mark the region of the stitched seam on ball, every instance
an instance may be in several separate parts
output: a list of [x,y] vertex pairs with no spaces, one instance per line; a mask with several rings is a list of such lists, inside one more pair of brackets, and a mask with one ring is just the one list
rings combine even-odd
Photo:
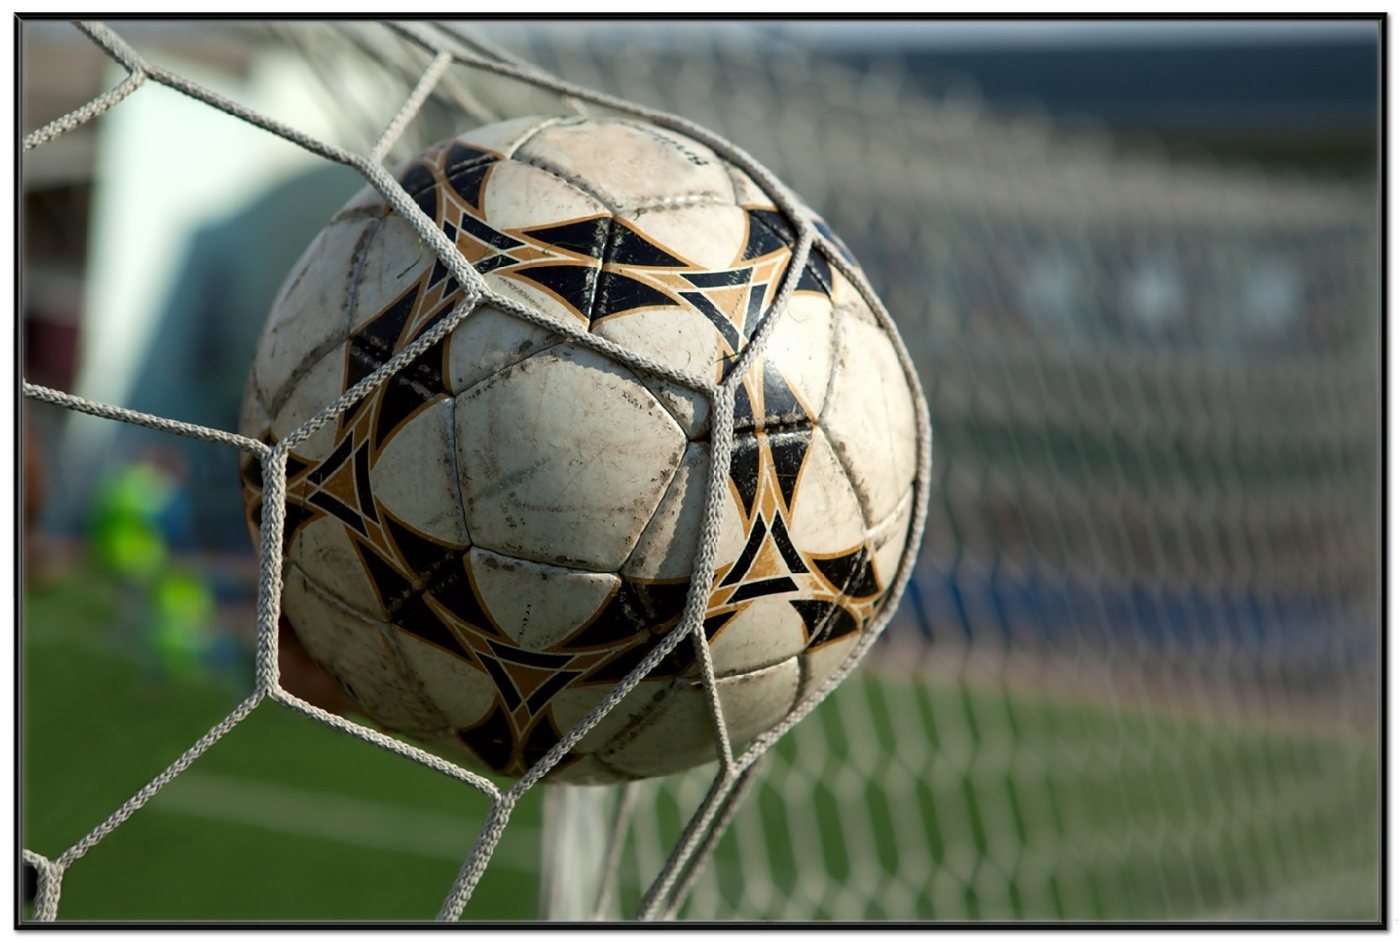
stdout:
[[[862,526],[862,542],[866,542],[871,531],[859,493],[850,478],[850,472],[839,451],[821,426],[817,424],[813,426],[814,433],[822,435],[836,460],[861,516]],[[844,603],[850,600],[849,591],[861,574],[863,568],[857,568],[843,585],[839,586],[839,598],[827,614],[810,633],[808,645],[810,648],[811,640],[819,637],[835,621],[839,609],[844,608]],[[859,552],[867,554],[867,565],[871,564],[873,559],[864,546]],[[859,631],[864,632],[864,624]]]
[[[462,170],[493,164],[502,160],[494,153],[488,153],[469,158],[450,165],[441,169],[442,181],[438,180],[435,174],[432,182],[414,191],[409,191],[409,195],[412,201],[416,203],[418,198],[427,192],[437,190],[444,186],[451,187],[446,178]],[[390,209],[392,215],[397,215]]]
[[[646,384],[645,379],[629,367],[607,358],[609,363],[626,372],[657,407],[665,417],[671,421],[682,441],[682,451],[681,458],[683,458],[685,444],[690,441],[678,418],[674,415]],[[653,381],[667,382],[660,378],[650,377]]]
[[476,390],[485,384],[516,368],[528,360],[548,352],[566,343],[562,338],[543,347],[531,351],[518,359],[503,365],[486,376],[453,395],[454,399],[473,395]]
[[[677,391],[677,396],[684,396],[688,395],[697,397],[704,407],[704,416],[698,423],[694,434],[687,434],[687,443],[710,442],[711,418],[708,413],[710,403],[708,399],[695,391],[680,387]],[[662,406],[671,414],[678,424],[682,421],[680,415],[663,401]],[[670,384],[665,378],[650,377],[649,382]]]
[[726,172],[726,176],[729,181],[732,193],[734,206],[742,206],[742,199],[740,195],[738,179],[736,175],[739,171],[735,166],[727,161],[723,161]]
[[805,417],[781,419],[777,421],[770,421],[765,417],[754,417],[753,424],[742,427],[735,425],[734,436],[736,444],[740,437],[752,437],[760,433],[767,434],[778,434],[805,431],[816,427],[816,421]]
[[[604,770],[620,780],[627,781],[637,780],[636,776],[604,760],[599,752],[591,753],[574,753],[573,755],[591,760]],[[613,741],[609,741],[604,746],[605,750]]]
[[841,368],[841,325],[842,309],[834,305],[829,319],[828,360],[830,367],[827,372],[826,385],[815,425],[820,426],[823,418],[831,406],[837,375]]
[[548,128],[557,126],[569,120],[571,116],[556,116],[546,118],[542,123],[532,129],[522,138],[516,142],[504,156],[507,159],[515,160],[519,150]]
[[[324,596],[331,602],[349,614],[368,622],[383,622],[385,617],[381,614],[371,614],[365,612],[352,603],[343,599],[330,588],[314,577],[288,553],[284,556],[285,570],[296,570],[312,589]],[[284,583],[286,578],[284,571]]]
[[596,191],[592,187],[584,178],[572,174],[542,158],[521,155],[517,154],[509,159],[545,172],[568,184],[585,196],[589,197],[601,204],[612,214],[617,215],[624,211],[622,207]]
[[[688,440],[676,465],[675,470],[662,493],[657,505],[649,517],[632,549],[617,572],[621,578],[633,578],[637,575],[634,567],[632,573],[627,572],[635,557],[647,532],[655,521],[657,514],[669,495],[679,476],[680,471],[686,464],[687,455],[690,451],[691,441]],[[682,579],[694,580],[694,548],[692,548],[690,571]],[[682,494],[677,500],[680,506],[677,510],[677,522],[683,514],[685,498]],[[710,460],[706,454],[705,463],[696,472],[702,475]],[[663,551],[660,555],[664,560],[669,554]],[[653,577],[642,576],[641,579],[648,579]],[[704,487],[702,483],[702,505]],[[665,634],[675,627],[671,626]]]
[[[806,650],[805,646],[797,652],[783,656],[772,661],[750,665],[721,672],[717,670],[715,674],[716,680],[723,680],[741,677],[753,673],[771,670],[799,657]],[[683,679],[703,684],[703,676]],[[715,639],[722,633],[722,631],[716,634]],[[713,645],[713,638],[709,641]]]
[[368,248],[382,225],[382,220],[366,228],[357,240],[351,256],[346,300],[342,302],[342,322],[339,332],[333,333],[310,351],[271,397],[269,402],[263,404],[271,425],[305,377],[320,364],[325,357],[348,340],[351,304],[349,300],[357,295],[359,282]]
[[530,563],[556,567],[585,574],[608,575],[618,575],[618,569],[598,569],[582,566],[572,562],[562,563],[555,559],[543,560],[527,556],[517,551],[501,549],[497,546],[493,546],[478,538],[472,545],[496,555]]
[[[401,675],[409,680],[414,686],[422,704],[437,714],[443,724],[450,726],[450,722],[441,709],[427,694],[416,672],[412,670],[398,645],[395,636],[396,624],[381,617],[365,614],[318,581],[299,564],[288,558],[287,567],[300,573],[308,588],[326,603],[359,618],[376,629],[389,645]],[[376,718],[376,723],[383,723]]]
[[[595,274],[590,290],[587,313],[588,321],[588,332],[593,334],[594,313],[599,300],[599,286],[603,281],[603,266],[607,263],[610,253],[615,247],[614,242],[617,230],[617,216],[610,213],[602,244],[599,269]],[[604,289],[602,300],[606,300],[607,293]]]
[[457,400],[456,395],[448,396],[449,404],[448,429],[451,435],[452,446],[449,450],[451,463],[453,486],[456,498],[456,507],[460,515],[459,519],[469,546],[473,543],[470,526],[467,517],[461,478],[459,464],[457,444]]
[[900,515],[905,509],[906,502],[911,502],[914,489],[912,480],[910,486],[896,501],[893,510],[878,522],[870,526],[867,531],[867,538],[873,541],[877,538],[887,536],[886,531],[893,531]]
[[[657,395],[647,382],[669,384],[664,378],[654,376],[642,377],[629,367],[617,364],[635,378],[652,399],[673,422],[687,442],[700,440],[701,436],[708,441],[708,423],[703,433],[698,433],[696,438],[691,438],[686,432],[680,416]],[[601,259],[602,265],[607,264],[612,252],[621,238],[622,231],[616,224],[618,216],[615,214],[610,217]],[[606,303],[608,296],[607,288],[603,288],[600,296],[598,285],[603,281],[601,264],[600,269],[594,282],[589,304],[589,334],[593,333],[593,312],[600,302]],[[685,390],[680,395],[693,391]]]
[[812,680],[813,674],[810,664],[810,647],[805,647],[796,657],[798,676],[794,697],[787,710],[785,715],[790,715],[793,710],[805,697],[804,691],[807,691],[808,684]]
[[642,390],[658,405],[661,410],[672,422],[681,436],[682,442],[680,453],[673,462],[670,474],[660,490],[657,501],[648,514],[645,521],[628,550],[626,556],[617,571],[620,575],[621,571],[631,559],[651,523],[660,508],[685,461],[686,454],[689,444],[675,417],[659,402],[651,391],[639,383]]
[[733,207],[737,204],[714,191],[705,190],[661,199],[643,204],[627,211],[626,215],[634,216],[649,212],[662,210],[699,207]]
[[[623,729],[619,731],[592,755],[607,763],[604,753],[618,751],[633,743],[639,735],[659,721],[661,712],[676,693],[682,689],[685,682],[680,678],[673,678],[659,691],[654,694],[651,700]],[[694,643],[688,638],[683,638],[678,645],[688,645]],[[608,715],[622,707],[622,701],[609,710]],[[630,777],[636,778],[636,774],[619,771]],[[646,683],[648,679],[644,677],[637,684]]]
[[347,337],[333,334],[312,349],[298,366],[289,376],[272,400],[267,409],[269,416],[269,429],[276,420],[278,415],[285,407],[299,385],[324,359],[346,344]]
[[421,702],[437,715],[442,724],[450,728],[451,723],[444,710],[430,694],[418,672],[411,664],[401,646],[396,624],[388,623],[379,625],[380,634],[385,640],[393,654],[401,676],[408,680]]
[[352,259],[350,276],[342,311],[344,335],[349,339],[353,326],[354,313],[359,299],[360,288],[368,258],[370,245],[377,241],[385,224],[385,217],[382,217],[371,226],[366,228],[366,232],[357,242]]
[[401,647],[396,624],[380,624],[379,630],[393,654],[401,676],[412,686],[419,700],[440,719],[441,723],[450,727],[450,720],[442,708],[429,693],[418,672],[413,667]]
[[860,493],[851,476],[851,469],[843,458],[841,451],[833,441],[824,428],[818,423],[813,427],[825,438],[828,447],[842,472],[843,477],[860,510],[863,531],[868,533],[872,525],[868,518],[863,504],[860,499]]
[[381,219],[393,212],[392,208],[386,204],[380,204],[339,211],[331,219],[328,225],[332,225],[337,223],[362,219]]
[[248,383],[254,398],[255,404],[267,420],[263,427],[270,427],[271,419],[270,411],[267,403],[264,399],[260,381],[257,375],[257,359],[255,356],[249,368]]
[[398,638],[398,626],[391,613],[387,618],[366,613],[340,597],[294,560],[287,560],[287,567],[297,571],[310,589],[326,603],[362,620],[376,628],[391,650],[400,674],[411,681],[421,703],[438,715],[446,729],[452,729],[451,722],[439,704],[428,693],[417,673],[409,663]]

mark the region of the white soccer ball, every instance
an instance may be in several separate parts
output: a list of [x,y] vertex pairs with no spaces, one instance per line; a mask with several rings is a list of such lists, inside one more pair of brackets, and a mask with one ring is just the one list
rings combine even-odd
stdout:
[[[494,773],[519,776],[604,698],[679,621],[701,530],[711,419],[705,397],[617,362],[485,303],[447,336],[340,418],[296,446],[289,460],[283,612],[306,648],[374,722]],[[736,398],[735,439],[718,549],[704,622],[729,738],[737,748],[774,726],[838,666],[882,607],[910,533],[917,457],[914,396],[890,338],[854,288],[813,249],[799,287]],[[788,220],[748,176],[693,139],[635,120],[555,117],[512,120],[474,130],[427,152],[400,172],[401,183],[496,292],[560,324],[573,325],[666,365],[720,380],[775,301],[795,240]],[[403,219],[368,187],[336,215],[292,270],[269,315],[247,388],[241,431],[271,443],[287,435],[453,310],[462,289]],[[716,759],[714,731],[692,644],[685,640],[593,729],[550,774],[556,781],[607,782],[662,775]],[[259,465],[243,465],[250,524],[257,529],[262,505]]]

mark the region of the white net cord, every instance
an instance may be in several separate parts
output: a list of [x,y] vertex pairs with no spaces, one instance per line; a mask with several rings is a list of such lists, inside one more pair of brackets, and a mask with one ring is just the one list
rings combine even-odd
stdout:
[[[312,705],[286,691],[279,682],[277,629],[281,592],[287,457],[292,448],[354,405],[428,347],[454,329],[483,302],[552,331],[647,375],[661,377],[708,396],[714,421],[704,520],[693,568],[698,575],[712,572],[732,444],[734,391],[785,310],[811,251],[818,251],[852,281],[896,344],[907,382],[916,393],[919,463],[915,483],[912,534],[922,531],[929,491],[929,421],[913,367],[886,311],[869,286],[799,210],[789,190],[753,158],[723,138],[687,120],[565,82],[478,43],[466,44],[458,34],[423,24],[390,24],[390,28],[422,47],[432,59],[368,153],[359,155],[320,141],[214,93],[176,73],[147,62],[117,34],[100,23],[83,22],[77,26],[128,71],[128,79],[108,93],[24,138],[27,151],[97,117],[149,81],[164,85],[298,145],[316,155],[355,168],[409,224],[464,288],[464,300],[451,314],[272,448],[239,435],[138,413],[25,383],[24,396],[94,415],[242,449],[259,457],[264,482],[257,617],[257,663],[253,694],[116,811],[52,861],[26,849],[24,859],[40,870],[35,920],[56,920],[63,877],[69,867],[145,804],[267,699],[459,781],[490,798],[490,811],[438,913],[439,920],[458,920],[487,866],[516,805],[582,737],[678,644],[695,644],[712,719],[719,770],[710,791],[644,899],[640,917],[672,916],[696,868],[732,815],[734,805],[764,752],[818,703],[855,666],[893,613],[887,605],[843,665],[773,730],[736,757],[729,742],[702,622],[709,584],[703,578],[692,581],[680,624],[591,712],[509,789],[440,757]],[[488,290],[484,280],[381,163],[437,85],[456,67],[484,70],[540,88],[573,101],[634,115],[695,137],[748,174],[767,192],[798,234],[785,278],[765,321],[719,385],[668,367],[581,330],[563,326]],[[889,597],[898,598],[911,573],[918,544],[911,540],[905,547]]]

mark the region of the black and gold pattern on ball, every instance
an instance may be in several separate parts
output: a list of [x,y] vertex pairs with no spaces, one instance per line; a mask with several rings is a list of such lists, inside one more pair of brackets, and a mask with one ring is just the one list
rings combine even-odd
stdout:
[[[650,309],[679,305],[703,317],[724,340],[730,354],[738,352],[759,327],[780,287],[796,240],[790,225],[773,205],[743,206],[747,233],[731,265],[718,270],[699,265],[652,239],[633,221],[606,213],[502,232],[489,225],[483,192],[493,170],[506,157],[453,141],[434,156],[421,158],[400,176],[401,183],[477,271],[484,275],[495,273],[542,290],[565,306],[582,325],[590,326]],[[796,290],[830,294],[832,276],[829,264],[815,251],[811,253]],[[442,285],[449,294],[459,288],[440,261],[434,263],[427,289]]]
[[[580,713],[581,693],[599,702],[680,622],[691,576],[645,569],[632,554],[625,566],[602,573],[513,557],[471,535],[458,541],[431,533],[375,488],[377,467],[404,431],[446,409],[456,437],[473,435],[461,390],[453,387],[453,335],[435,343],[335,422],[331,444],[289,456],[284,553],[304,535],[334,527],[336,546],[349,546],[378,611],[363,614],[395,636],[415,639],[479,677],[488,694],[477,719],[442,730],[497,774],[520,775],[556,744]],[[814,249],[796,288],[794,317],[820,336],[809,351],[779,337],[750,368],[736,391],[725,539],[709,584],[704,629],[715,653],[728,644],[727,633],[747,633],[745,645],[766,631],[764,620],[799,627],[787,642],[755,643],[760,663],[716,663],[723,677],[740,679],[750,670],[772,673],[772,663],[803,659],[778,714],[792,707],[823,661],[804,661],[829,646],[844,652],[882,605],[904,533],[889,524],[899,513],[870,505],[839,430],[827,429],[831,395],[861,356],[854,340],[878,330],[851,311],[853,292]],[[716,343],[703,355],[718,380],[771,312],[797,241],[788,220],[770,204],[742,201],[726,211],[742,215],[727,265],[703,264],[664,243],[644,214],[597,212],[524,227],[493,226],[493,176],[519,156],[456,140],[424,155],[399,175],[401,184],[479,273],[540,292],[589,331],[649,312],[706,332]],[[446,317],[462,298],[462,288],[439,261],[426,257],[377,310],[359,315],[343,346],[335,394],[348,390]],[[628,728],[610,742],[573,753],[555,769],[559,777],[597,781],[647,775],[667,765],[640,752],[646,737]],[[698,677],[693,646],[683,642],[646,676],[647,691],[631,709],[637,728],[665,727],[665,712]],[[602,588],[587,614],[564,625],[521,629],[531,590],[569,579]],[[699,538],[697,519],[675,511],[647,528],[674,527],[664,540],[693,548]],[[653,507],[693,506],[697,498],[678,496],[682,477],[673,465],[661,474]],[[260,467],[251,461],[243,467],[250,522],[256,528],[261,510]],[[503,571],[513,579],[537,579],[506,605],[485,583]],[[459,440],[451,457],[459,482],[484,473],[468,467]],[[313,555],[298,564],[312,583],[330,579],[316,572]],[[684,486],[704,489],[704,465]],[[563,718],[559,706],[567,696],[575,707]],[[443,502],[462,502],[455,488]]]

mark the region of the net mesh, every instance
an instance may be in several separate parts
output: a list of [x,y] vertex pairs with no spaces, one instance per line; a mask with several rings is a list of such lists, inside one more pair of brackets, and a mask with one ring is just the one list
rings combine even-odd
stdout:
[[[722,62],[688,61],[686,69],[613,62],[598,49],[536,45],[530,54],[561,74],[667,101],[743,141],[831,216],[897,317],[924,381],[935,432],[933,491],[924,545],[903,610],[863,669],[771,754],[680,913],[694,919],[1374,919],[1377,909],[1378,474],[1377,215],[1369,186],[1194,162],[1118,147],[1097,128],[1053,128],[1038,115],[990,115],[958,84],[939,100],[919,93],[895,70],[858,75],[804,55],[730,44]],[[643,785],[621,875],[624,902],[657,862],[705,783],[685,777]]]
[[[317,155],[355,168],[414,229],[463,287],[463,301],[446,317],[271,448],[244,437],[106,405],[25,383],[24,395],[88,413],[172,433],[232,445],[255,454],[261,463],[265,497],[260,532],[255,692],[131,798],[62,854],[50,859],[25,849],[26,860],[39,870],[35,915],[40,921],[57,918],[63,876],[69,867],[131,816],[267,698],[458,780],[490,797],[488,815],[437,915],[440,920],[458,920],[482,875],[520,797],[534,786],[678,644],[694,644],[711,717],[719,768],[708,793],[650,887],[637,914],[644,918],[667,912],[679,884],[694,867],[708,835],[723,818],[731,793],[748,780],[747,771],[773,742],[814,707],[864,655],[894,610],[875,617],[870,630],[827,681],[819,685],[781,722],[736,756],[729,741],[703,624],[707,599],[704,581],[693,582],[679,623],[608,695],[508,789],[444,759],[312,705],[282,688],[278,666],[277,629],[282,587],[282,538],[285,515],[287,457],[291,449],[347,410],[454,329],[483,301],[648,375],[664,378],[707,396],[713,417],[705,508],[694,564],[696,573],[712,571],[733,442],[733,393],[783,314],[811,251],[819,251],[856,286],[892,337],[895,330],[867,282],[797,208],[793,195],[770,172],[733,144],[684,119],[576,86],[489,51],[479,52],[447,30],[416,24],[390,26],[401,37],[431,53],[431,59],[366,155],[314,139],[143,59],[111,29],[88,21],[78,27],[129,72],[119,87],[25,137],[27,151],[102,114],[147,80],[160,83],[279,136]],[[719,384],[675,369],[572,326],[564,326],[492,290],[432,219],[425,215],[382,162],[452,64],[472,66],[677,130],[704,143],[752,177],[792,223],[796,238],[789,267],[772,308]],[[916,414],[921,459],[914,487],[913,532],[920,530],[928,499],[928,419],[920,401]],[[912,567],[915,546],[905,548],[893,585],[896,598]],[[902,369],[915,390],[919,384],[907,354],[896,342]]]
[[[555,872],[586,873],[583,913],[595,916],[802,919],[1374,919],[1378,914],[1378,306],[1375,193],[1359,186],[1124,152],[1091,127],[1069,133],[1036,117],[987,114],[963,85],[935,98],[890,67],[858,73],[737,29],[674,54],[661,28],[655,53],[618,56],[614,42],[497,26],[491,42],[455,26],[338,23],[238,27],[272,32],[336,87],[346,63],[378,69],[396,104],[328,94],[345,140],[314,141],[149,63],[103,26],[80,27],[129,73],[115,89],[25,138],[26,151],[98,116],[147,81],[165,84],[361,172],[402,213],[468,289],[469,300],[439,327],[448,332],[484,294],[474,273],[405,198],[382,165],[480,121],[560,109],[637,113],[701,138],[786,200],[759,160],[821,211],[861,260],[909,345],[936,433],[932,464],[920,474],[919,511],[929,505],[924,546],[900,568],[909,594],[868,659],[805,723],[734,758],[720,736],[721,767],[595,794],[605,826],[585,843],[598,869],[584,868],[561,841],[569,821],[550,827]],[[24,851],[41,875],[36,917],[55,918],[65,870],[266,698],[458,779],[490,797],[491,811],[439,915],[458,917],[522,794],[555,757],[508,790],[432,755],[299,701],[276,683],[279,500],[265,502],[255,693],[87,837],[52,859]],[[85,412],[235,446],[258,455],[272,497],[295,435],[277,448],[24,384],[25,395]],[[591,337],[576,339],[617,359],[707,393],[725,418],[727,389],[665,371]],[[306,436],[435,339],[427,336],[306,425]],[[691,598],[682,624],[652,656],[658,658],[695,629],[700,601]],[[748,151],[646,110],[661,107],[744,143]],[[728,430],[717,427],[710,488],[723,477]],[[651,666],[645,662],[581,728],[586,728]],[[696,567],[707,565],[715,523],[709,514]],[[818,235],[804,231],[799,252],[828,250]]]

